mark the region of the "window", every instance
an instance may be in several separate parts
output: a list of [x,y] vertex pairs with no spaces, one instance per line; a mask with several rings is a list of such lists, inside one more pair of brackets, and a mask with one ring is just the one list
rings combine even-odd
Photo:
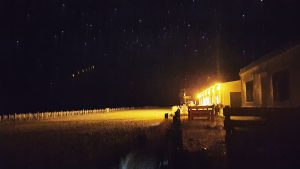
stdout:
[[253,102],[254,101],[253,92],[253,81],[248,81],[250,82],[246,82],[246,101],[249,102]]
[[289,99],[289,78],[288,71],[281,71],[273,74],[272,78],[273,86],[273,93],[274,101],[285,101]]

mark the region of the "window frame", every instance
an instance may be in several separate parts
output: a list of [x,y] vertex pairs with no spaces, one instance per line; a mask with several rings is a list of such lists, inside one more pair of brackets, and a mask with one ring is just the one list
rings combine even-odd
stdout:
[[288,70],[282,70],[280,71],[279,71],[272,73],[272,87],[273,101],[276,102],[282,102],[289,101],[290,99],[290,75]]
[[[254,101],[254,80],[248,80],[250,81],[246,81],[245,84],[245,99],[247,103],[253,103]],[[253,84],[251,85],[252,93],[251,97],[250,96],[248,90],[249,92],[248,87],[249,85],[250,87],[249,83]],[[249,101],[249,96],[251,99]]]

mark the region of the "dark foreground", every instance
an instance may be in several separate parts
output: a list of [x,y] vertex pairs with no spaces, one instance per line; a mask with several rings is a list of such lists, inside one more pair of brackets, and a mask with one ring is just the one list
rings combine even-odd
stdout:
[[299,128],[299,118],[286,118],[276,119],[275,122],[265,127],[256,127],[236,129],[234,133],[227,133],[224,128],[224,119],[219,117],[218,118],[207,120],[208,119],[188,120],[174,120],[172,133],[173,143],[171,163],[172,167],[176,169],[182,168],[197,169],[195,168],[210,169],[220,168],[237,169],[263,169],[270,168],[274,169],[293,168],[300,168],[300,162],[299,157],[300,151],[299,140],[300,142]]
[[[172,111],[169,109],[144,109],[140,110],[133,110],[89,115],[63,118],[41,121],[29,121],[13,123],[4,123],[0,124],[0,169],[55,169],[53,168],[62,169],[96,169],[126,168],[133,165],[133,156],[141,152],[145,149],[151,150],[149,156],[150,157],[160,158],[158,153],[163,145],[161,139],[165,138],[166,132],[172,121],[163,119],[164,113]],[[153,163],[158,163],[159,159],[155,159]]]
[[[200,119],[188,120],[181,116],[180,120],[163,119],[164,113],[172,111],[168,109],[158,109],[148,110],[144,109],[131,111],[108,113],[95,115],[44,121],[11,123],[1,124],[0,129],[0,169],[39,169],[66,168],[79,169],[149,169],[194,169],[198,168],[211,169],[278,168],[297,168],[299,164],[299,140],[297,136],[299,125],[295,125],[294,130],[288,129],[279,132],[285,135],[279,135],[275,133],[276,137],[265,139],[258,133],[242,132],[229,138],[224,129],[224,119],[220,117],[212,120]],[[293,123],[298,123],[294,119]]]

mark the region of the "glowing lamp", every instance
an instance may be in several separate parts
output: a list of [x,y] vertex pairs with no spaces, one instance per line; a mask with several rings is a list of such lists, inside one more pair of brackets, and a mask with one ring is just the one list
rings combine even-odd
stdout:
[[216,86],[217,90],[220,90],[220,84],[217,84]]

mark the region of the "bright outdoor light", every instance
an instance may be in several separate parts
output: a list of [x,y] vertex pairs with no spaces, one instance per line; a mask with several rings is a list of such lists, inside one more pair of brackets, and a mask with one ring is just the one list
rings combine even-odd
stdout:
[[198,95],[197,93],[197,98],[199,98],[200,99],[202,95],[201,94],[200,92]]
[[215,104],[220,104],[221,92],[220,93],[221,88],[221,84],[216,84],[204,90],[198,94],[196,96],[198,100],[199,98],[199,105],[203,106]]
[[216,86],[217,90],[220,90],[221,87],[220,86],[222,85],[218,84]]

